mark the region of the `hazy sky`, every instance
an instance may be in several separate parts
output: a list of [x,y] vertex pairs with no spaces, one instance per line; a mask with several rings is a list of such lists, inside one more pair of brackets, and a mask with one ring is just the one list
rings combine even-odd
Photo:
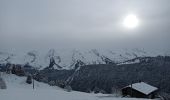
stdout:
[[[151,50],[156,51],[154,50],[170,51],[170,0],[0,0],[0,50],[9,50],[13,49],[18,50],[30,50],[34,49],[38,50],[54,48],[68,48],[66,47],[75,48],[93,48],[97,47],[102,48],[142,48]],[[134,29],[129,29],[125,28],[122,24],[125,17],[131,13],[135,14],[139,20],[139,26]]]

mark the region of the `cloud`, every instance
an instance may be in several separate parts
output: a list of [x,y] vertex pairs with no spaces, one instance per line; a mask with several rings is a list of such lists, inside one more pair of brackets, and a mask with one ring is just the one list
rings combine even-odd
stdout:
[[[115,46],[120,45],[123,47],[127,46],[128,47],[140,46],[143,48],[147,48],[153,46],[157,49],[160,48],[169,49],[168,45],[170,34],[169,35],[170,29],[169,30],[170,23],[169,19],[170,17],[170,13],[169,0],[144,0],[140,1],[132,0],[14,0],[1,0],[0,3],[0,41],[0,46],[4,48],[25,48],[23,47],[32,48],[42,46],[42,48],[51,48],[55,46],[59,46],[63,47],[69,45],[74,45],[78,46],[83,45],[96,45],[100,44],[101,47],[107,44]],[[141,23],[137,29],[131,31],[124,29],[121,25],[123,19],[127,14],[132,12],[136,14],[139,18]],[[137,33],[134,35],[129,35],[130,32]]]

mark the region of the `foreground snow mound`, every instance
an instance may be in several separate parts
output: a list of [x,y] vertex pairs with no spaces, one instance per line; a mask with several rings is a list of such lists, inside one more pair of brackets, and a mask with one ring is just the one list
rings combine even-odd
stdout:
[[57,87],[53,87],[46,84],[35,81],[35,87],[34,91],[32,88],[32,84],[29,84],[25,83],[26,79],[26,77],[19,77],[15,75],[3,74],[1,74],[1,77],[5,80],[7,87],[8,88],[4,90],[0,90],[0,99],[3,100],[38,100],[73,100],[148,100],[146,99],[127,98],[117,98],[111,95],[105,94],[92,94],[80,92],[73,91],[71,92],[67,92]]

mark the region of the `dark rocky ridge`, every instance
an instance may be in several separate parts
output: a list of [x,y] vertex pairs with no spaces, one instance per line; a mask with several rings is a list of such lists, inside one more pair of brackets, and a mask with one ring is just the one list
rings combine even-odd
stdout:
[[134,64],[114,65],[89,65],[81,67],[81,68],[77,73],[79,74],[75,76],[74,79],[71,84],[72,88],[79,91],[87,91],[87,89],[91,89],[92,90],[96,87],[98,87],[100,89],[104,90],[109,93],[111,92],[111,87],[117,88],[119,89],[134,82],[143,81],[160,88],[161,91],[168,92],[170,93],[170,85],[169,87],[170,81],[170,57],[166,56],[167,57],[160,56],[156,57],[147,57],[143,58],[143,62],[138,63]]

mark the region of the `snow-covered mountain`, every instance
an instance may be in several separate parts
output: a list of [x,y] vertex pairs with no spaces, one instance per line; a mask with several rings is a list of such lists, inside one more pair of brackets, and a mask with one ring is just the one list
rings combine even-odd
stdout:
[[50,65],[50,61],[54,63],[53,65],[54,69],[72,69],[78,66],[93,64],[110,64],[108,63],[117,64],[124,64],[126,61],[126,65],[128,63],[136,63],[140,61],[138,59],[131,61],[129,60],[139,57],[153,56],[162,55],[160,54],[154,53],[150,53],[143,50],[137,49],[127,50],[129,49],[115,50],[103,50],[99,49],[83,50],[75,50],[77,49],[71,50],[60,50],[50,49],[48,52],[42,53],[38,51],[35,51],[35,50],[24,53],[14,53],[4,52],[0,52],[0,64],[4,64],[8,63],[15,64],[21,64],[23,65],[28,64],[39,69],[42,69]]

